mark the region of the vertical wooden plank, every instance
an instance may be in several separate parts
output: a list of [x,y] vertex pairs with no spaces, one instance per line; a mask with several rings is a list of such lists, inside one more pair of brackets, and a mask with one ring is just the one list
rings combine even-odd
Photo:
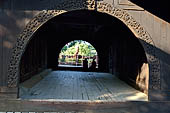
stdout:
[[120,0],[113,0],[113,5],[114,7],[118,5],[119,1]]
[[153,30],[153,32],[154,42],[157,47],[161,48],[160,37],[161,39],[160,26],[160,22],[159,18],[155,17],[154,16]]
[[[0,26],[0,87],[2,84],[2,70],[3,62],[2,64],[3,58],[2,45],[2,40],[3,38],[2,37],[3,33],[1,25]],[[2,12],[0,9],[0,16]]]
[[145,11],[141,11],[143,12],[140,12],[140,23],[150,35],[152,37],[153,37],[154,31],[153,26],[154,28],[154,16],[150,13]]
[[166,36],[167,39],[166,44],[168,47],[167,53],[168,52],[170,55],[170,47],[169,49],[170,41],[170,24],[168,24],[167,27],[167,38]]
[[163,21],[162,21],[160,26],[162,27],[160,28],[161,34],[161,38],[160,42],[162,46],[163,51],[164,49],[166,52],[168,47],[169,49],[169,45],[166,45],[167,39],[167,24]]
[[[0,18],[0,24],[3,28],[3,34],[2,47],[3,55],[2,53],[3,57],[2,63],[3,65],[2,71],[3,69],[2,76],[3,74],[2,78],[3,77],[2,85],[5,86],[7,85],[7,70],[11,55],[12,49],[13,46],[16,40],[15,33],[16,35],[16,33],[19,29],[18,30],[15,23],[14,25],[15,20],[11,18],[8,17],[12,15],[8,15],[5,11],[3,12],[2,13],[2,14]],[[12,11],[11,14],[13,13]]]
[[142,13],[144,12],[140,12],[135,10],[128,10],[128,14],[129,12],[131,16],[138,22],[140,22],[141,14]]
[[0,86],[4,86],[5,85],[5,81],[6,77],[5,78],[6,74],[6,68],[7,70],[6,66],[7,67],[6,63],[7,65],[7,59],[8,57],[6,55],[9,50],[8,49],[9,46],[7,45],[9,44],[7,38],[6,39],[7,35],[7,32],[6,34],[7,30],[7,27],[5,18],[6,16],[4,11],[2,11],[2,16],[1,14],[2,18],[1,16],[0,22],[4,22],[1,24],[2,36],[0,37],[2,37],[1,41],[1,45],[2,49],[1,47],[2,51],[1,49],[2,53],[2,57],[1,55],[2,59],[2,72],[1,76],[2,74],[1,79],[2,80],[0,84],[2,85]]
[[170,43],[168,39],[170,38],[169,36],[168,38],[168,33],[169,29],[168,28],[168,24],[166,22],[162,21],[160,21],[161,25],[160,24],[161,39],[160,38],[161,47],[159,51],[159,52],[161,55],[160,54],[161,65],[162,69],[161,67],[161,88],[162,90],[166,90],[168,91],[170,87],[169,79],[170,79],[169,75],[170,71],[169,68],[170,70],[170,63],[169,63],[170,61],[169,52],[170,54],[169,49],[170,51],[169,46]]

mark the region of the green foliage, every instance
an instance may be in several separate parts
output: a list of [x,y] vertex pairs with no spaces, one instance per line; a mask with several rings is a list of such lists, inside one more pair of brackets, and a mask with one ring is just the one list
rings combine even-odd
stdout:
[[[86,57],[93,57],[97,55],[97,53],[95,49],[90,43],[80,40],[75,40],[67,44],[62,48],[59,58],[59,62],[74,62],[76,61],[76,57],[68,58],[68,57],[66,58],[61,56],[75,56],[77,52],[77,56],[78,55]],[[82,58],[77,60],[79,61],[77,62],[82,63],[83,58],[82,60]]]
[[97,55],[97,53],[95,49],[90,43],[80,40],[76,40],[74,41],[73,41],[69,43],[62,48],[61,53],[63,55],[75,55],[78,50],[79,50],[78,55],[87,56],[92,56]]
[[65,52],[67,50],[67,46],[66,45],[62,48],[61,52]]

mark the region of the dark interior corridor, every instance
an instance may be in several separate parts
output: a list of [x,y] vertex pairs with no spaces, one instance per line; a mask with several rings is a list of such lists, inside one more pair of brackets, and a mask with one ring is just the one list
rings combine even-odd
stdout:
[[21,83],[27,80],[46,69],[59,70],[58,65],[58,58],[61,48],[66,44],[71,41],[76,40],[82,40],[86,41],[90,43],[95,47],[98,52],[99,59],[99,63],[98,72],[106,72],[115,75],[119,78],[135,88],[143,92],[147,93],[148,89],[149,76],[149,72],[147,60],[144,49],[139,41],[134,35],[127,27],[127,26],[117,19],[113,17],[106,14],[93,11],[79,10],[81,11],[74,11],[62,14],[50,20],[37,30],[30,41],[22,57],[20,64],[20,83]]

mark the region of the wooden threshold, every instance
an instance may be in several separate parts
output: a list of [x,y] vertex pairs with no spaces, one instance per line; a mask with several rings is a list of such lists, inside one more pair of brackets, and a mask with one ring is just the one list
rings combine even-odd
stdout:
[[11,100],[1,99],[0,102],[0,111],[3,112],[28,112],[32,111],[37,112],[79,112],[84,112],[99,113],[97,112],[106,113],[111,113],[115,112],[122,113],[142,113],[140,112],[149,113],[153,113],[151,112],[158,113],[166,113],[170,112],[169,106],[170,108],[170,102],[153,102],[139,101],[119,102],[100,100],[95,101],[85,100],[63,100],[49,99],[45,100],[37,99],[27,99],[23,100],[19,99]]

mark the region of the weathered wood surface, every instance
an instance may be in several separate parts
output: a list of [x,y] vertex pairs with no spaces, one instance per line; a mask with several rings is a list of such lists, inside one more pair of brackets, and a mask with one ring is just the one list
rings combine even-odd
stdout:
[[27,112],[31,111],[38,112],[45,112],[43,111],[50,112],[71,112],[75,113],[78,112],[97,113],[101,112],[102,113],[169,113],[170,111],[169,106],[170,108],[170,102],[117,102],[99,101],[66,101],[62,100],[58,101],[52,100],[0,100],[0,111],[7,112],[11,111],[15,112]]
[[0,112],[1,113],[88,113],[86,112]]
[[[51,0],[50,2],[47,0],[36,1],[32,0],[30,1],[26,1],[26,2],[21,0],[17,1],[7,0],[2,0],[0,3],[6,2],[4,5],[0,4],[2,10],[0,11],[1,15],[0,18],[1,22],[0,26],[4,25],[5,23],[5,29],[8,31],[3,31],[4,36],[3,36],[3,40],[1,40],[2,36],[0,36],[1,46],[3,46],[2,50],[0,46],[0,58],[1,57],[3,56],[3,59],[0,59],[0,65],[1,63],[0,72],[0,86],[2,86],[6,85],[7,77],[7,66],[9,61],[9,57],[11,57],[11,48],[7,48],[3,45],[7,45],[11,43],[13,46],[15,43],[14,44],[15,41],[17,36],[24,28],[27,22],[31,20],[33,17],[31,13],[45,9],[51,5],[49,4],[57,4],[59,0]],[[155,50],[161,63],[161,85],[160,96],[156,96],[158,97],[162,97],[158,99],[162,99],[164,97],[165,97],[164,101],[165,100],[170,97],[165,95],[169,95],[169,90],[170,86],[169,77],[170,69],[169,71],[170,64],[168,63],[170,59],[169,56],[170,51],[169,47],[170,37],[169,39],[170,35],[169,29],[170,31],[169,23],[163,21],[151,14],[145,11],[137,11],[130,8],[131,7],[136,7],[130,5],[128,0],[113,0],[115,1],[109,0],[104,0],[104,2],[111,1],[112,1],[114,6],[120,5],[119,6],[120,8],[125,9],[128,7],[128,11],[146,30],[151,36],[157,48]],[[8,11],[3,11],[4,9],[6,10],[10,9],[14,9],[18,11],[14,12]],[[165,23],[167,27],[165,28],[166,27],[160,23]],[[22,21],[20,20],[24,20],[24,17],[26,21]],[[17,23],[16,25],[14,24]]]
[[18,88],[12,88],[4,87],[0,87],[0,98],[2,99],[6,99],[17,98]]
[[[0,25],[0,65],[2,65],[3,57],[2,47],[3,49],[2,44],[3,40],[2,42],[3,37],[2,39],[3,34],[3,30],[2,29]],[[4,67],[0,66],[0,77],[2,77],[3,71],[2,73],[2,68]],[[2,85],[3,79],[0,79],[0,85]]]
[[53,71],[36,85],[30,89],[29,89],[27,93],[19,97],[22,99],[58,99],[79,100],[99,100],[118,101],[147,101],[147,95],[131,87],[125,83],[123,82],[113,75],[108,73],[87,72],[66,71]]

